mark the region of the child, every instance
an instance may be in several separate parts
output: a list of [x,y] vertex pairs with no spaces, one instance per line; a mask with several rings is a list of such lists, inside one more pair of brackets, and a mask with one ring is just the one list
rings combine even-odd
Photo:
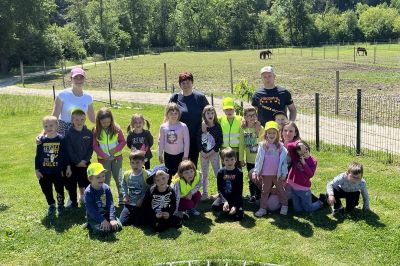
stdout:
[[267,202],[273,183],[275,186],[282,206],[279,214],[286,215],[288,209],[287,202],[287,198],[284,192],[281,180],[285,179],[288,171],[286,158],[287,154],[287,150],[279,140],[279,125],[274,121],[268,121],[265,126],[265,131],[263,136],[263,140],[259,145],[255,165],[254,172],[252,176],[252,180],[261,190],[260,209],[254,214],[258,217],[261,217],[267,214]]
[[58,124],[58,119],[54,116],[45,116],[42,121],[44,133],[39,140],[41,144],[37,145],[35,160],[35,173],[41,187],[42,191],[46,198],[48,205],[48,216],[54,215],[56,209],[52,186],[54,185],[57,195],[57,206],[58,215],[62,215],[64,210],[64,188],[63,171],[66,167],[66,176],[70,177],[71,173],[71,169],[68,163],[68,156],[64,138],[61,135],[57,134]]
[[68,131],[66,136],[67,148],[71,165],[72,175],[67,180],[67,189],[69,193],[70,200],[70,204],[65,207],[78,207],[77,198],[77,194],[76,190],[78,184],[80,195],[79,199],[82,205],[84,202],[84,192],[89,183],[87,176],[87,168],[90,163],[90,161],[93,151],[93,133],[85,126],[86,116],[84,111],[80,109],[76,109],[72,111],[71,119],[73,126]]
[[175,192],[177,203],[177,213],[185,212],[187,214],[195,216],[199,216],[200,212],[195,209],[197,205],[201,198],[201,194],[199,190],[202,184],[202,180],[201,173],[197,172],[193,162],[189,160],[185,160],[180,163],[178,169],[177,174],[173,178],[171,185]]
[[156,231],[160,232],[165,230],[171,227],[180,228],[182,223],[180,218],[173,213],[176,211],[176,198],[174,190],[168,185],[169,175],[165,172],[161,170],[157,170],[154,180],[155,184],[150,187],[146,192],[143,202],[143,209],[146,215],[148,222]]
[[171,179],[176,173],[179,163],[183,160],[188,160],[190,142],[189,137],[189,132],[187,126],[183,123],[179,121],[180,115],[180,111],[176,103],[170,103],[166,106],[165,113],[165,121],[160,127],[160,131],[159,135],[158,144],[159,148],[158,153],[160,164],[165,162],[165,166],[168,168]]
[[99,234],[101,235],[122,230],[122,226],[119,220],[115,216],[115,209],[112,195],[110,187],[105,182],[105,173],[107,171],[101,163],[91,163],[87,169],[87,173],[90,184],[85,190],[85,201],[86,207],[87,227],[89,232],[95,235]]
[[217,177],[217,186],[219,194],[217,198],[212,205],[212,209],[217,212],[222,211],[228,213],[236,219],[241,220],[244,214],[243,209],[242,190],[243,192],[243,174],[240,168],[236,167],[237,157],[236,152],[232,148],[228,147],[222,150],[221,155],[223,162],[224,166],[219,171]]
[[115,122],[111,110],[103,106],[97,113],[96,118],[96,125],[93,131],[94,136],[93,139],[93,148],[96,153],[98,158],[98,162],[102,163],[107,170],[106,175],[106,184],[110,186],[111,172],[115,181],[118,193],[119,200],[119,204],[124,204],[120,185],[119,178],[122,174],[122,150],[126,143],[122,130]]
[[284,125],[288,123],[288,121],[289,121],[285,112],[281,111],[278,111],[273,114],[274,121],[278,123],[280,131],[281,131]]
[[281,131],[281,140],[286,148],[290,142],[294,142],[298,140],[301,140],[299,130],[297,126],[294,121],[290,121],[284,125]]
[[346,198],[346,212],[350,212],[359,204],[360,190],[363,197],[363,210],[369,210],[369,197],[366,182],[363,178],[363,168],[362,164],[356,162],[352,162],[348,167],[348,171],[337,176],[330,182],[327,185],[328,203],[334,207],[334,213],[338,213],[342,210],[342,206],[340,198]]
[[313,177],[316,170],[317,164],[317,160],[309,154],[310,148],[306,142],[302,141],[296,141],[288,144],[288,152],[292,160],[292,166],[289,171],[287,182],[291,190],[291,196],[293,203],[293,208],[295,212],[305,211],[306,212],[312,212],[322,207],[323,203],[319,200],[312,202],[312,196],[310,188],[311,187],[311,183],[310,179]]
[[[127,129],[128,134],[127,139],[127,145],[131,151],[140,150],[145,154],[145,169],[150,169],[150,161],[152,157],[151,147],[153,146],[153,137],[149,131],[150,127],[150,123],[140,114],[134,114],[131,119],[130,124]],[[147,130],[143,128],[145,123],[146,123]]]
[[203,176],[203,191],[202,200],[208,199],[208,185],[209,163],[211,163],[215,177],[220,169],[219,155],[219,151],[221,147],[223,140],[222,130],[217,118],[216,111],[212,105],[207,105],[203,110],[202,116],[205,130],[200,133],[199,136],[198,143],[201,156],[201,169]]
[[[255,164],[255,160],[257,153],[259,140],[264,131],[263,127],[261,125],[257,119],[257,115],[255,107],[248,107],[244,109],[244,120],[240,132],[239,157],[242,167],[246,163],[247,170],[249,171],[254,168]],[[250,203],[254,203],[259,196],[260,196],[260,192],[256,185],[250,179],[248,180],[249,186],[249,193],[250,191],[249,200]]]
[[136,150],[138,151],[131,152],[129,156],[131,170],[125,172],[122,179],[121,184],[121,188],[124,199],[125,205],[120,215],[120,220],[123,225],[132,224],[137,226],[143,224],[143,213],[141,208],[144,196],[146,191],[148,187],[147,182],[148,174],[147,170],[143,169],[144,162],[145,158],[143,152]]
[[[241,116],[235,115],[234,103],[233,98],[227,97],[223,99],[223,111],[226,114],[218,118],[222,129],[223,135],[223,141],[222,148],[230,147],[234,150],[236,155],[238,156],[239,152],[240,129],[241,125]],[[236,158],[237,167],[241,168],[239,158]]]

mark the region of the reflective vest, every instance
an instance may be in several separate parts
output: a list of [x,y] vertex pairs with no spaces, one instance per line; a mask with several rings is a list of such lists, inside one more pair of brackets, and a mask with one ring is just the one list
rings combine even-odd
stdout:
[[196,171],[196,174],[192,183],[192,184],[187,183],[185,179],[182,177],[181,179],[178,175],[178,174],[175,175],[172,181],[172,186],[173,186],[178,182],[179,182],[180,190],[180,197],[186,197],[190,192],[193,189],[197,186],[200,181],[200,176],[199,171]]
[[[97,139],[97,140],[102,151],[108,155],[110,155],[109,150],[112,149],[113,149],[118,146],[119,142],[118,141],[118,132],[113,136],[110,139],[110,135],[103,129],[101,132],[100,136],[101,140]],[[122,152],[120,150],[113,155],[115,157],[122,156]],[[98,157],[98,158],[103,159],[105,159],[99,156]]]
[[235,116],[231,124],[230,122],[229,122],[226,116],[222,116],[220,120],[220,124],[222,129],[223,135],[223,143],[222,147],[224,148],[226,147],[237,148],[239,147],[240,131],[241,121],[241,117],[239,116]]

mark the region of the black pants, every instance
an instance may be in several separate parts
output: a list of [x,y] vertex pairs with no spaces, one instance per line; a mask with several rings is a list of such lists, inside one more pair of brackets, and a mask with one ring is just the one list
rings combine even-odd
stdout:
[[171,215],[168,219],[160,218],[161,219],[155,218],[155,217],[151,219],[150,224],[152,226],[155,231],[160,232],[172,227],[177,228],[181,227],[182,223],[182,221],[180,217],[173,215]]
[[189,158],[194,164],[197,170],[198,163],[199,153],[200,152],[199,149],[196,138],[190,138],[189,156],[188,156]]
[[340,198],[345,198],[346,200],[346,206],[345,210],[348,212],[351,211],[358,205],[359,201],[360,193],[359,191],[353,192],[346,192],[339,188],[340,189],[335,189],[333,190],[335,199],[334,208],[334,209],[338,209],[342,207],[342,204]]
[[48,205],[56,204],[53,195],[53,183],[56,193],[57,202],[58,206],[63,206],[64,204],[64,179],[61,175],[61,173],[57,174],[43,174],[43,178],[39,179],[39,183],[44,194],[46,198]]
[[168,168],[168,172],[170,176],[170,180],[177,172],[179,164],[182,160],[184,153],[181,153],[177,155],[172,155],[164,152],[164,158],[165,166]]
[[[255,196],[257,199],[260,198],[261,192],[259,188],[251,181],[250,176],[248,180],[250,196]],[[250,170],[254,169],[255,165],[256,164],[246,163],[246,167],[248,172],[250,172]]]
[[124,225],[130,225],[139,226],[144,224],[144,213],[142,208],[136,206],[128,205],[130,204],[125,204],[124,208],[121,213],[119,219],[123,226]]
[[80,189],[81,187],[86,188],[89,184],[89,183],[87,175],[87,167],[81,167],[71,166],[72,175],[68,178],[66,178],[66,188],[68,191],[70,199],[73,205],[77,205],[77,184]]

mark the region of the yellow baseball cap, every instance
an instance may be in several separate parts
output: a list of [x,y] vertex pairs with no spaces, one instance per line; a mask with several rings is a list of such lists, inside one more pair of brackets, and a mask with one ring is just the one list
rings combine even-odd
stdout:
[[267,123],[266,121],[265,127],[265,131],[267,131],[269,129],[276,129],[279,133],[279,124],[277,122],[273,121],[268,121]]
[[230,109],[234,109],[234,101],[231,97],[227,97],[223,99],[223,110]]
[[107,171],[101,163],[92,163],[88,166],[87,171],[87,175],[89,176],[98,175],[103,172],[106,171]]

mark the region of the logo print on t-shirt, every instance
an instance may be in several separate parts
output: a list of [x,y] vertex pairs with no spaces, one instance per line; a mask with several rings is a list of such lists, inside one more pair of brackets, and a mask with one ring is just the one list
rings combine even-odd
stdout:
[[167,132],[167,143],[170,144],[177,144],[177,138],[178,138],[176,133],[175,130],[171,130]]
[[203,150],[208,152],[209,151],[215,146],[215,140],[213,136],[208,132],[204,133],[202,133],[201,138]]

